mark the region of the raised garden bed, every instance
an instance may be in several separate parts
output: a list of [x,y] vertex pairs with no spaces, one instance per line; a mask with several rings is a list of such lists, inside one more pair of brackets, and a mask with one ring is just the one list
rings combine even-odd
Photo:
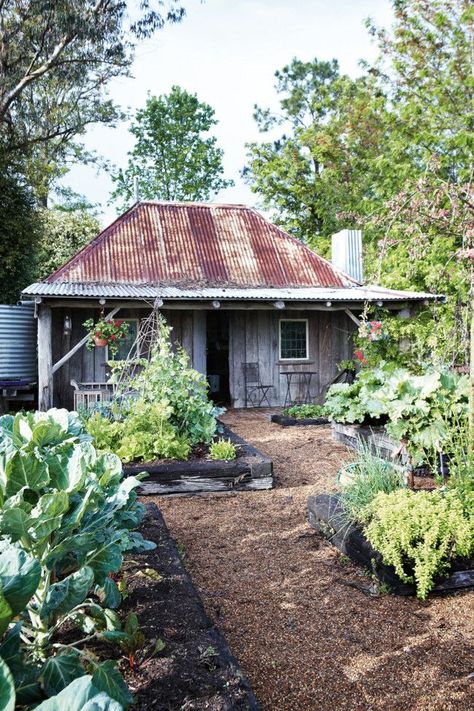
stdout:
[[314,418],[296,418],[288,416],[275,414],[271,416],[271,422],[278,424],[284,427],[298,426],[319,425],[329,425],[329,419],[324,417]]
[[198,458],[187,461],[160,461],[124,465],[123,469],[126,474],[135,474],[146,471],[149,475],[138,491],[143,495],[189,494],[189,493],[243,490],[260,490],[273,488],[273,465],[271,460],[226,427],[224,435],[237,445],[237,458],[232,461],[215,461],[204,458]]
[[[161,639],[165,645],[162,651],[150,658],[143,651],[143,658],[138,652],[135,671],[122,669],[135,698],[134,709],[187,709],[213,711],[258,711],[258,703],[237,661],[232,655],[224,638],[207,616],[198,593],[184,566],[175,544],[156,505],[147,504],[147,513],[141,528],[144,535],[157,544],[157,549],[134,556],[127,566],[130,574],[128,585],[129,596],[120,608],[121,615],[131,611],[136,612],[143,632],[148,640]],[[162,577],[156,580],[133,573],[148,569],[155,569]]]
[[345,424],[334,422],[331,425],[333,438],[337,441],[359,451],[362,442],[377,451],[383,457],[393,462],[395,456],[395,462],[398,454],[398,462],[401,464],[405,463],[398,453],[400,449],[400,445],[392,440],[387,434],[384,427],[380,425],[352,424]]
[[[415,595],[415,587],[400,581],[392,566],[385,565],[379,552],[374,549],[357,526],[348,523],[345,519],[344,510],[337,496],[326,494],[308,497],[308,519],[311,526],[320,533],[356,564],[368,569],[376,575],[379,580],[387,585],[392,593],[399,595]],[[447,578],[442,580],[431,592],[435,593],[444,593],[464,589],[474,589],[474,561],[464,561],[458,560],[453,563],[451,575]]]

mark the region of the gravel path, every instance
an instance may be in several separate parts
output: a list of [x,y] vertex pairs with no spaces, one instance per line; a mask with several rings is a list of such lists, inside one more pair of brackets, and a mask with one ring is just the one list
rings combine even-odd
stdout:
[[314,532],[306,523],[306,503],[308,495],[334,489],[334,476],[349,451],[332,441],[329,427],[282,428],[269,422],[265,411],[229,411],[223,418],[234,430],[274,460],[276,487],[273,491],[156,499],[173,536],[184,551],[186,562],[211,617],[220,628],[247,675],[264,711],[453,711],[474,709],[474,593],[465,593],[421,601],[384,595],[375,596],[375,584]]

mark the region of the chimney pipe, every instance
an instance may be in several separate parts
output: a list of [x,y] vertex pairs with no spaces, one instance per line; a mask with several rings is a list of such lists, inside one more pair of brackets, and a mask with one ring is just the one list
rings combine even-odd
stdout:
[[361,230],[344,229],[332,236],[332,264],[337,268],[343,271],[357,281],[362,283],[364,278],[363,273],[362,236]]

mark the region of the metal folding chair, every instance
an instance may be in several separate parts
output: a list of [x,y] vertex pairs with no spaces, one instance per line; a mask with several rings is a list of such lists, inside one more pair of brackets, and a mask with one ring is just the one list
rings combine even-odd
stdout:
[[275,387],[271,384],[263,384],[260,379],[259,368],[258,362],[242,363],[244,373],[245,383],[245,408],[249,405],[260,408],[265,401],[270,408],[268,396],[269,391]]

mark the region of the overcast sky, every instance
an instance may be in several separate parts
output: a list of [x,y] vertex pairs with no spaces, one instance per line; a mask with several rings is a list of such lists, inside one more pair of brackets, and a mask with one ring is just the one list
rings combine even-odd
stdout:
[[[215,201],[257,205],[258,199],[238,176],[245,163],[245,143],[260,138],[252,116],[254,105],[275,106],[274,73],[296,57],[302,60],[338,58],[342,71],[354,76],[360,73],[358,63],[361,58],[374,59],[376,51],[364,25],[365,17],[374,18],[379,25],[391,25],[390,0],[204,0],[184,0],[188,16],[178,25],[167,27],[137,49],[132,78],[115,80],[110,87],[110,95],[117,103],[134,111],[144,105],[148,92],[157,95],[168,92],[174,84],[198,95],[199,100],[208,102],[214,109],[219,122],[214,132],[224,153],[225,176],[235,179],[235,187],[222,191]],[[76,165],[63,182],[101,206],[101,218],[105,225],[116,216],[116,207],[107,205],[112,185],[107,173],[97,175],[94,169]],[[117,166],[125,167],[132,142],[125,123],[114,129],[101,127],[90,128],[85,140],[86,146],[97,151]]]

